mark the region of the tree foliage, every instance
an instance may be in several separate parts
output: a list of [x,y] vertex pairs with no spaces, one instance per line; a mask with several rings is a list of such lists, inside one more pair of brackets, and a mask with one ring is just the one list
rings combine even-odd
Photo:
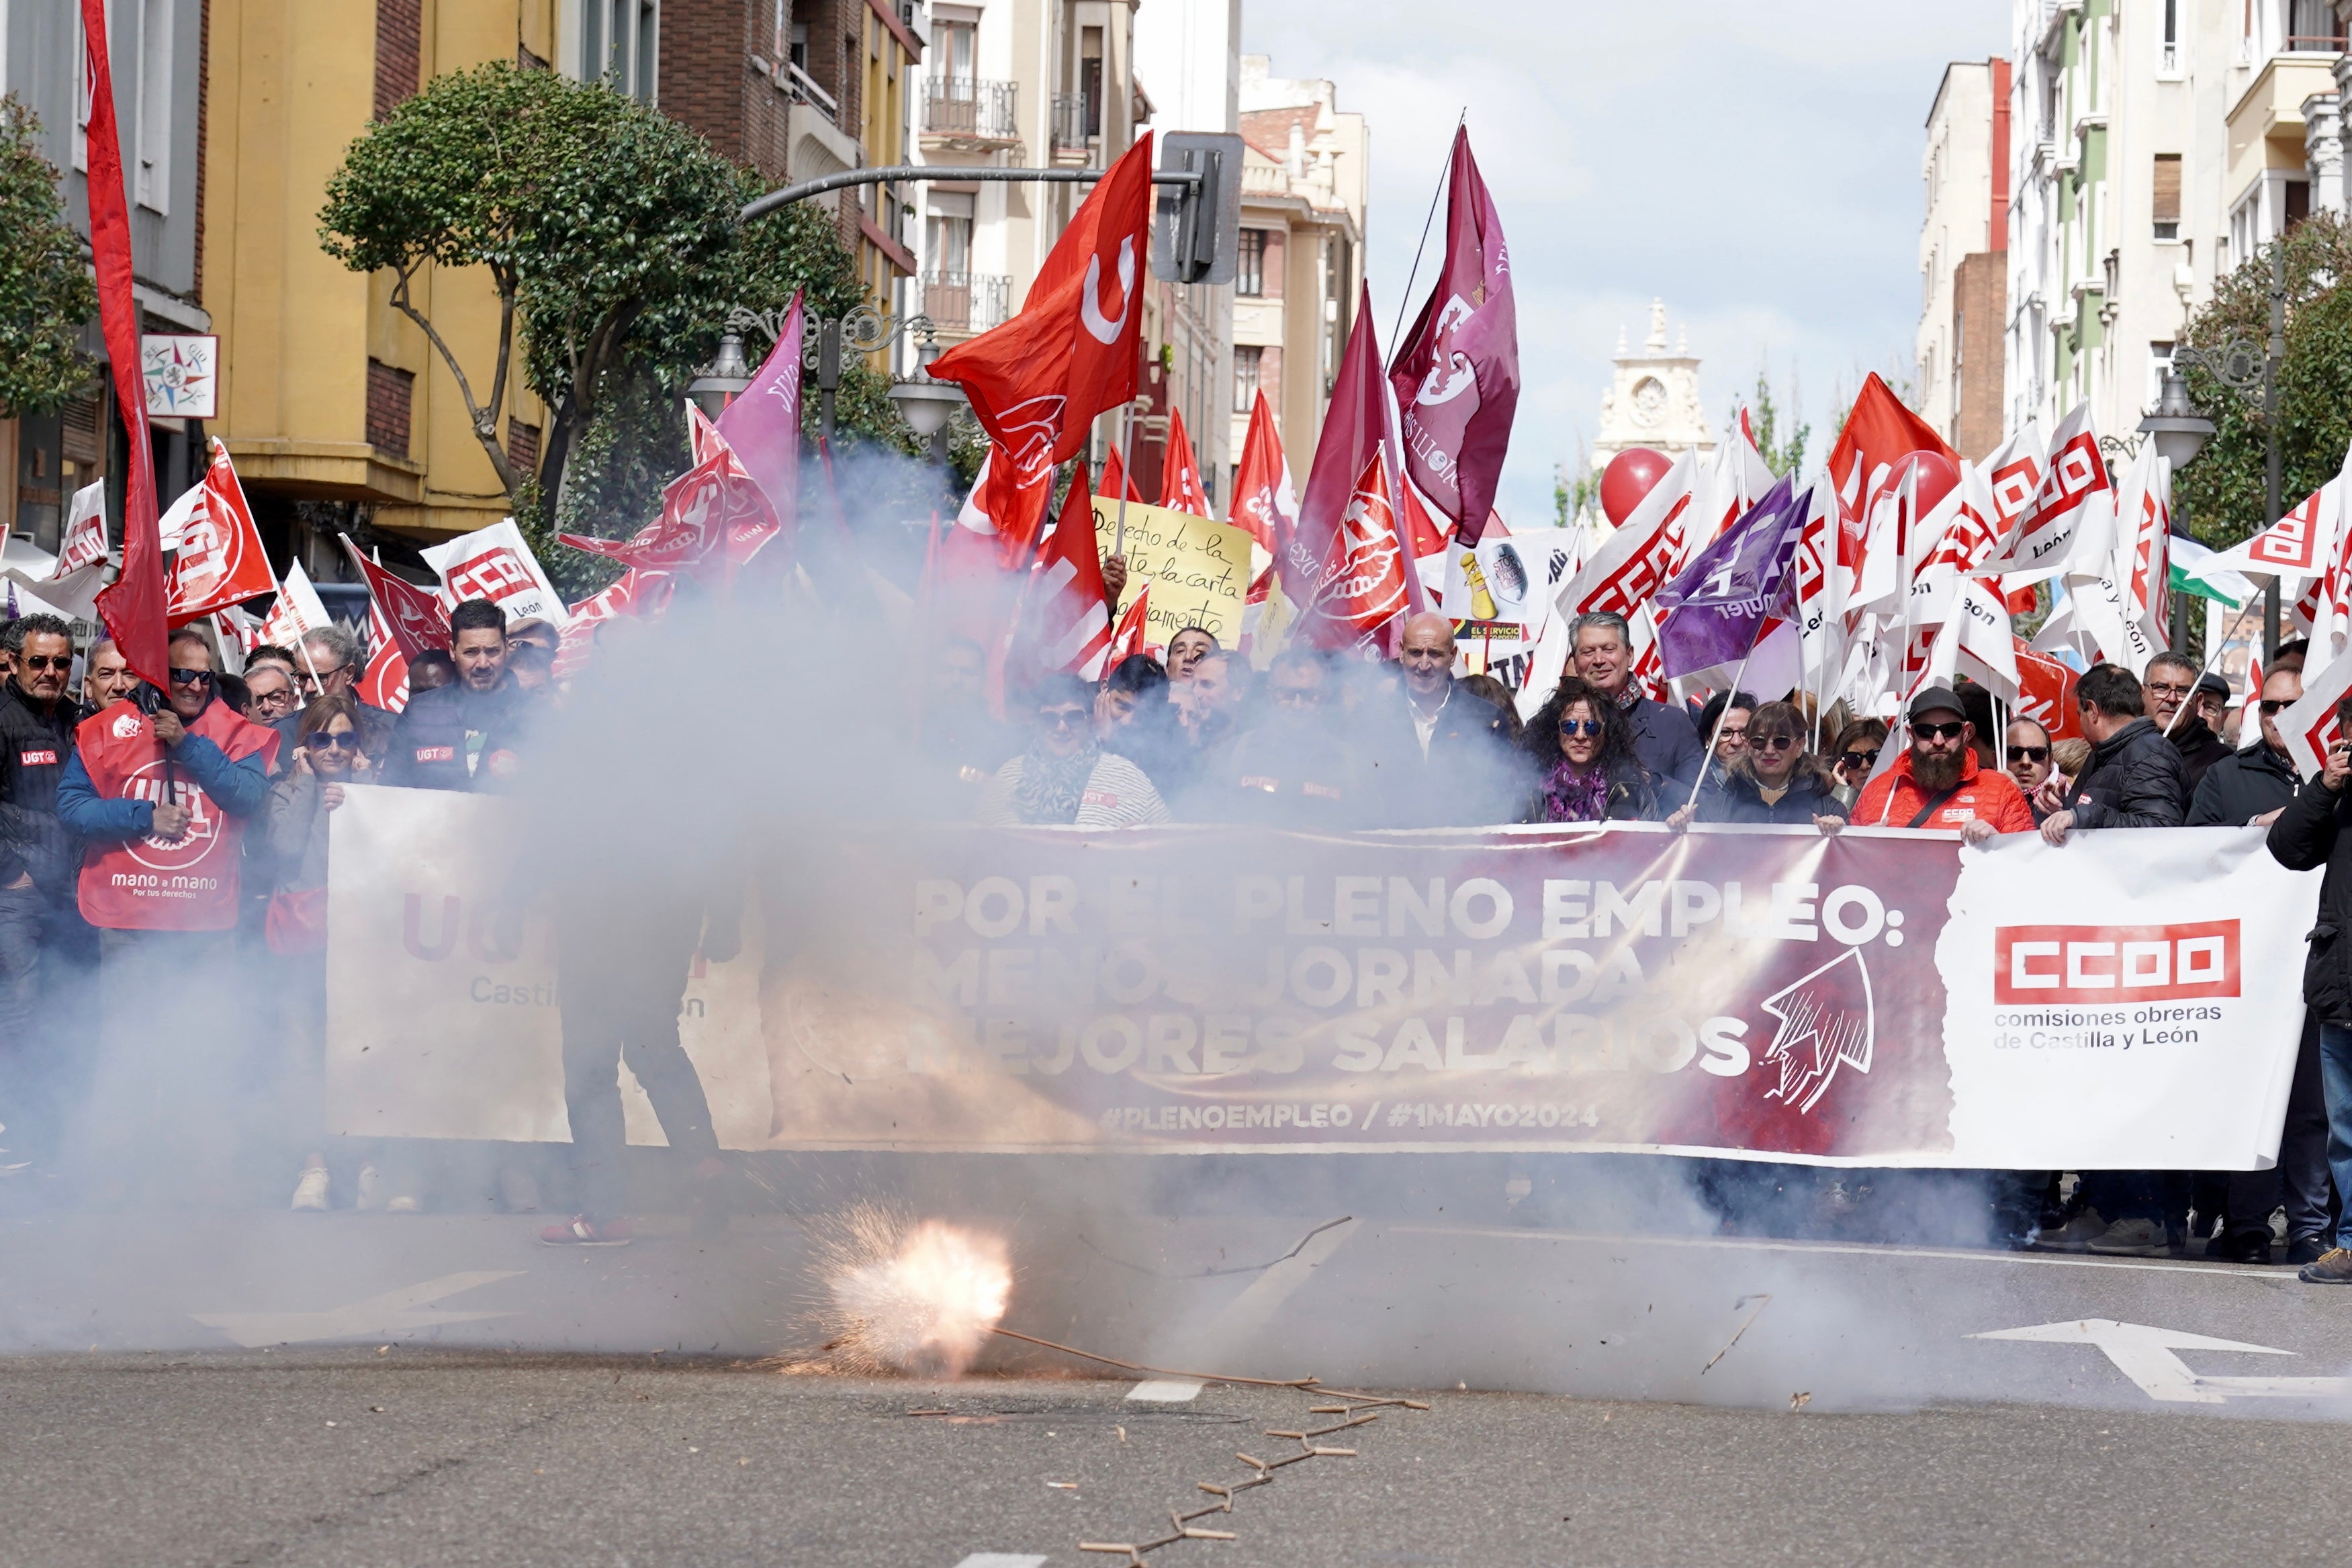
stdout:
[[80,239],[66,221],[58,171],[38,152],[39,121],[21,101],[13,95],[0,100],[0,410],[11,416],[48,412],[89,388],[96,366],[76,345],[77,331],[98,310],[95,288]]
[[[2283,248],[2285,291],[2285,354],[2278,378],[2278,434],[2283,463],[2282,507],[2290,508],[2340,471],[2352,438],[2352,223],[2323,211],[2298,224],[2274,245]],[[2217,428],[2197,459],[2174,476],[2174,497],[2193,537],[2216,547],[2235,543],[2264,526],[2266,447],[2270,428],[2263,416],[2260,386],[2234,390],[2204,367],[2191,364],[2183,369],[2190,398]],[[2250,343],[2258,366],[2267,346],[2271,257],[2265,246],[2218,282],[2212,299],[2191,319],[2183,339],[2192,348],[2220,354],[2233,339]]]
[[[1751,430],[1759,451],[1768,469],[1777,477],[1797,472],[1802,465],[1811,431],[1810,423],[1799,418],[1785,441],[1780,440],[1780,409],[1772,394],[1766,370],[1759,367],[1755,384],[1754,401],[1750,410]],[[1798,401],[1792,392],[1791,402]]]

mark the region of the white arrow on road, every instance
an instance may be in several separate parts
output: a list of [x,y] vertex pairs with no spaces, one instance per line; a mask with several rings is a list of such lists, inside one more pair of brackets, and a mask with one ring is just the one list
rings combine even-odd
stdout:
[[2146,1325],[2095,1319],[2047,1323],[1967,1336],[1977,1339],[2090,1344],[2095,1346],[2151,1398],[2162,1402],[2221,1404],[2232,1397],[2332,1397],[2352,1392],[2352,1379],[2342,1377],[2220,1377],[2197,1375],[2173,1352],[2183,1349],[2280,1355],[2296,1354],[2284,1350]]
[[453,1312],[433,1309],[432,1302],[520,1274],[521,1270],[457,1272],[336,1308],[312,1312],[193,1314],[194,1321],[219,1332],[242,1347],[365,1338],[513,1315],[504,1312]]

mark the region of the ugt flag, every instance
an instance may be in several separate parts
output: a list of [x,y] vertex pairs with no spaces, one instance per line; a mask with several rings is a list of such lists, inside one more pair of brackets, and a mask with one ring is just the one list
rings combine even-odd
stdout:
[[1654,602],[1665,614],[1658,634],[1661,660],[1669,678],[1743,660],[1756,644],[1767,617],[1794,618],[1794,547],[1809,511],[1811,493],[1793,495],[1793,476],[1783,476],[1755,507],[1705,549],[1685,570],[1658,590]]

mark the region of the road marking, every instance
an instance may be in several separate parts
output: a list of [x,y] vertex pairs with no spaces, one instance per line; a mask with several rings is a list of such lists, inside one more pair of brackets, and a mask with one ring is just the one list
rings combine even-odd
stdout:
[[1910,1248],[1896,1245],[1756,1240],[1743,1238],[1644,1237],[1539,1229],[1413,1225],[1385,1226],[1386,1233],[1546,1241],[1579,1241],[1614,1246],[1727,1249],[1984,1262],[2004,1264],[2172,1272],[2190,1277],[2241,1277],[2275,1281],[2293,1277],[2280,1269],[2223,1268],[2182,1260],[2144,1261],[2070,1257],[1989,1249]]
[[1044,1555],[994,1552],[979,1552],[967,1555],[955,1568],[1042,1568],[1048,1559]]
[[2155,1401],[2221,1405],[2231,1397],[2332,1397],[2352,1391],[2352,1379],[2342,1377],[2210,1377],[2195,1374],[2173,1351],[2188,1349],[2277,1355],[2294,1354],[2288,1351],[2151,1326],[2094,1319],[2041,1324],[1969,1335],[1974,1339],[2089,1344],[2101,1350],[2120,1371]]
[[431,1307],[436,1301],[518,1275],[521,1270],[457,1272],[324,1312],[300,1312],[192,1314],[195,1322],[218,1331],[243,1348],[352,1338],[367,1338],[519,1314],[511,1312],[448,1312]]
[[1157,1379],[1139,1383],[1126,1395],[1126,1400],[1132,1401],[1176,1403],[1192,1401],[1204,1386],[1201,1382],[1188,1379]]

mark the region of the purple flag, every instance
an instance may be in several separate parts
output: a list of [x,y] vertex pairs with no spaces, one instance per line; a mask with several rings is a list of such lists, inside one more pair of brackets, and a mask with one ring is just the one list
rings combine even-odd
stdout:
[[1794,619],[1794,548],[1808,514],[1811,492],[1794,496],[1793,476],[1782,477],[1758,504],[1708,545],[1684,571],[1658,590],[1654,603],[1664,613],[1657,642],[1664,671],[1670,679],[1744,660],[1758,642],[1767,617]]
[[765,496],[789,534],[796,521],[801,434],[803,315],[803,296],[796,290],[771,354],[746,388],[724,410],[716,422],[717,429]]
[[1339,367],[1286,557],[1276,561],[1286,595],[1297,605],[1312,606],[1324,581],[1334,536],[1340,531],[1367,463],[1388,441],[1388,399],[1382,384],[1368,282],[1362,287]]
[[1507,250],[1494,204],[1473,160],[1465,128],[1458,128],[1450,162],[1446,256],[1434,287],[1389,371],[1399,403],[1405,467],[1413,482],[1439,511],[1458,525],[1464,540],[1475,543],[1490,516],[1513,423],[1520,382],[1515,304]]

